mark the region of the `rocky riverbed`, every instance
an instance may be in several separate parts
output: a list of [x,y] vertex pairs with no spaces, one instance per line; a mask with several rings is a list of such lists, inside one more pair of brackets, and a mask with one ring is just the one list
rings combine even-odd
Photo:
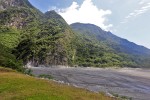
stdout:
[[129,98],[132,98],[132,100],[150,100],[150,69],[134,69],[130,68],[114,69],[110,68],[106,69],[100,68],[67,68],[63,67],[55,68],[37,67],[32,67],[33,72],[32,73],[36,76],[38,76],[42,74],[45,74],[53,76],[55,80],[59,81],[72,85],[79,87],[88,89],[95,92],[104,92],[110,94],[122,96],[125,96]]

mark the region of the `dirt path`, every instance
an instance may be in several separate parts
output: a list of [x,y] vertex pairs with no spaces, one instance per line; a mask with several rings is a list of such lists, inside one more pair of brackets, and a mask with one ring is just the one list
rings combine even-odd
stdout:
[[120,69],[111,69],[93,68],[45,68],[37,67],[39,68],[32,67],[34,68],[30,68],[33,70],[33,74],[39,76],[37,75],[44,74],[48,74],[53,76],[55,80],[64,81],[62,82],[68,83],[72,85],[88,89],[92,91],[98,92],[100,91],[108,93],[118,94],[124,96],[131,97],[132,99],[133,100],[150,100],[150,70],[144,69],[126,69],[128,68]]

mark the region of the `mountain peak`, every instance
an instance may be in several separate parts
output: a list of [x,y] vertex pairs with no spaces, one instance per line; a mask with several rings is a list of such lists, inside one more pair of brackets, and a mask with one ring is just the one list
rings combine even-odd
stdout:
[[93,27],[103,30],[98,26],[93,24],[87,23],[82,23],[79,22],[71,24],[71,26],[84,26],[89,27]]
[[56,11],[52,10],[51,11],[47,11],[45,14],[48,18],[61,19],[63,19]]
[[0,10],[4,10],[14,7],[33,7],[28,0],[0,0]]
[[58,22],[60,26],[67,27],[68,27],[68,24],[67,23],[62,16],[57,13],[56,11],[52,10],[51,11],[47,11],[45,14],[45,15],[48,19],[55,20],[55,22]]

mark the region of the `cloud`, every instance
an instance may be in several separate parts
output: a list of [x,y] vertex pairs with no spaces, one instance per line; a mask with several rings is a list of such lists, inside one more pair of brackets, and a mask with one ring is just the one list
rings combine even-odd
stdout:
[[112,12],[109,10],[98,9],[93,3],[92,0],[84,0],[82,4],[80,6],[77,2],[73,2],[71,6],[65,9],[60,9],[56,11],[68,22],[68,24],[76,23],[74,22],[89,23],[94,24],[100,27],[105,30],[107,30],[114,25],[110,24],[106,24],[107,20],[106,15],[110,15]]
[[139,5],[141,5],[145,3],[145,2],[146,1],[142,0],[139,2]]
[[146,2],[145,0],[141,0],[143,1],[139,2],[140,5],[144,5],[142,6],[138,9],[137,9],[132,12],[127,16],[125,17],[124,21],[120,22],[123,23],[127,23],[128,22],[130,18],[136,17],[147,12],[149,9],[150,11],[150,2]]
[[142,0],[139,2],[139,6],[140,5],[144,4],[150,1],[148,0]]

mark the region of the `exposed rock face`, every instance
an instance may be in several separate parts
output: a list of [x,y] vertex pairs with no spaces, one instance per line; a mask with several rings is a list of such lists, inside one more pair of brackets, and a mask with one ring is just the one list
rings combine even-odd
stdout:
[[[4,19],[6,21],[0,20],[1,24],[9,27],[16,27],[17,29],[21,29],[25,26],[26,26],[27,23],[31,20],[32,20],[32,16],[30,14],[30,12],[27,12],[23,10],[19,9],[18,10],[14,10],[8,11],[10,10],[6,11],[8,10],[2,12],[0,15],[0,18]],[[9,13],[12,12],[14,13]],[[29,17],[30,15],[31,17]]]
[[0,24],[3,25],[10,27],[16,27],[17,29],[21,29],[26,26],[27,26],[27,23],[30,23],[35,17],[33,13],[32,14],[32,10],[26,8],[31,8],[35,9],[29,2],[28,0],[0,0],[0,12],[1,10],[0,18],[3,20],[0,20]]
[[29,0],[0,0],[0,10],[4,10],[8,9],[12,7],[28,7],[26,6],[32,7],[32,5],[27,1]]

